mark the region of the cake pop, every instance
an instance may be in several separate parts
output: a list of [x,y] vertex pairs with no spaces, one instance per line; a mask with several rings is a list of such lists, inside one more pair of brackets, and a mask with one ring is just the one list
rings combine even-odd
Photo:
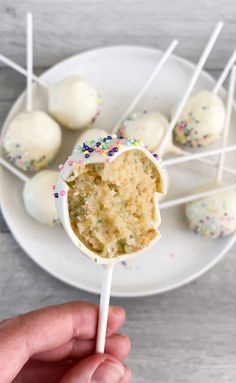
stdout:
[[[236,230],[236,190],[231,190],[204,198],[198,200],[187,204],[185,210],[186,216],[190,229],[199,234],[205,237],[218,238],[234,233]],[[232,109],[235,86],[236,74],[236,67],[234,66],[231,72],[228,95],[226,115],[222,145],[224,148],[226,145],[229,131]],[[221,153],[219,161],[218,170],[214,181],[197,189],[197,191],[206,191],[218,186],[222,185],[223,168],[224,158],[224,153]]]
[[18,167],[26,171],[36,171],[46,167],[50,164],[60,148],[61,142],[61,130],[59,125],[50,117],[42,111],[32,110],[32,15],[28,13],[27,16],[27,69],[28,73],[27,78],[26,107],[26,111],[20,113],[13,118],[3,138],[3,149],[8,159]]
[[56,83],[49,88],[49,112],[55,119],[65,127],[74,130],[88,127],[95,118],[98,112],[98,96],[96,90],[91,85],[84,81],[78,76],[74,76],[66,77],[66,78]]
[[195,148],[207,146],[220,138],[224,126],[225,114],[225,107],[220,97],[207,90],[202,90],[190,96],[178,120],[174,129],[174,138],[176,142]]
[[160,155],[164,154],[169,143],[170,138],[178,120],[193,89],[208,57],[221,31],[223,27],[223,22],[218,22],[204,50],[203,51],[201,56],[191,78],[186,90],[181,99],[173,115],[168,127],[162,140],[158,148]]

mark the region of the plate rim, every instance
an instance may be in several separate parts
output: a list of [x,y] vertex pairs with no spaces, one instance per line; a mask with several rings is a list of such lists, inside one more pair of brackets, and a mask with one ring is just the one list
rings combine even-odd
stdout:
[[[236,234],[233,234],[225,246],[215,257],[215,258],[199,271],[179,282],[171,284],[167,287],[150,289],[145,292],[136,292],[124,293],[115,291],[111,293],[111,297],[122,298],[134,298],[151,296],[171,291],[183,286],[197,279],[215,266],[219,262],[220,262],[236,242]],[[40,263],[38,259],[37,259],[26,250],[17,233],[13,231],[10,218],[5,209],[4,204],[0,200],[2,214],[13,237],[27,256],[33,260],[39,267],[58,280],[72,287],[94,294],[100,294],[100,289],[92,288],[80,282],[76,283],[70,281],[65,278],[63,274],[57,273],[50,269],[50,270]],[[127,44],[129,45],[116,44],[118,45],[111,45],[88,50],[71,56],[65,59],[60,61],[42,73],[38,77],[41,79],[45,79],[51,71],[70,61],[79,57],[89,55],[87,54],[99,53],[103,51],[118,49],[144,50],[155,53],[164,53],[161,49],[147,46]],[[25,90],[23,90],[14,102],[8,112],[5,118],[2,126],[1,137],[3,135],[7,125],[8,120],[12,110],[25,94]],[[176,60],[192,69],[195,68],[196,64],[187,59],[176,54],[171,54]],[[215,79],[211,74],[204,70],[200,71],[211,81],[215,83]],[[223,86],[220,91],[223,96],[225,93],[225,89]]]

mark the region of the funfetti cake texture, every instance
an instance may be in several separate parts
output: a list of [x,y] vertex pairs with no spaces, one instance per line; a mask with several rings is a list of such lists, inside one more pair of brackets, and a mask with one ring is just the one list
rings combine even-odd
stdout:
[[86,255],[99,263],[108,263],[112,259],[121,261],[128,256],[135,255],[152,245],[161,237],[158,230],[161,220],[157,199],[158,193],[165,193],[165,174],[160,157],[156,154],[149,152],[143,143],[132,138],[127,139],[109,136],[85,142],[69,157],[65,164],[60,166],[60,172],[56,183],[54,196],[59,217],[69,236],[77,247]]

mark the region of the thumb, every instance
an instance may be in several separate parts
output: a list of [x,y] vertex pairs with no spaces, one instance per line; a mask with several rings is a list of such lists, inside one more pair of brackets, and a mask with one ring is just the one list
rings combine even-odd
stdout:
[[107,354],[97,354],[84,359],[80,362],[75,365],[70,371],[66,373],[59,383],[124,383],[129,383],[131,375],[127,367],[126,367],[119,361],[113,357]]

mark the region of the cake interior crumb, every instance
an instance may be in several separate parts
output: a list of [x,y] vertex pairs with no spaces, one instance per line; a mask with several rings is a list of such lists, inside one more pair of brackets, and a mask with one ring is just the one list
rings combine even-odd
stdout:
[[148,159],[144,153],[138,150],[133,150],[122,153],[110,163],[100,164],[91,164],[79,166],[67,181],[69,186],[68,202],[70,221],[72,227],[75,233],[84,244],[92,251],[102,257],[109,258],[131,253],[147,247],[152,240],[158,235],[155,225],[155,220],[156,214],[153,197],[160,183],[160,175],[154,164]]

